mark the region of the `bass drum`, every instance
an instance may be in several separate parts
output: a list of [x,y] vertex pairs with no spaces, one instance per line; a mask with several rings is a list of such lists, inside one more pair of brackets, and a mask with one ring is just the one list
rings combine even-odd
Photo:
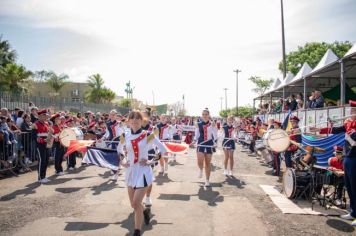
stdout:
[[239,141],[244,140],[246,133],[245,131],[239,131],[238,134],[238,139],[241,140]]
[[255,147],[256,150],[260,151],[265,149],[266,148],[264,144],[263,145],[263,140],[256,140]]
[[72,128],[67,128],[63,129],[59,135],[59,139],[61,144],[65,147],[69,147],[71,139],[72,140],[83,140],[83,132],[78,128],[74,127]]
[[[282,188],[283,186],[283,192],[287,198],[292,199],[302,196],[300,196],[308,185],[312,181],[312,177],[311,174],[305,171],[295,171],[297,170],[291,168],[287,168],[283,175]],[[307,198],[309,198],[310,192],[310,190],[306,190],[303,195]]]
[[289,136],[286,131],[285,131],[281,129],[272,129],[265,133],[264,137],[263,137],[265,141],[267,147],[273,151],[279,153],[284,152],[288,148],[290,144],[290,140]]

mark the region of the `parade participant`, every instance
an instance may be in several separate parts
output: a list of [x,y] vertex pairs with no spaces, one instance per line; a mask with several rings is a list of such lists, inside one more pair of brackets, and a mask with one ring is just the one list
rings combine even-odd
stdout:
[[[160,118],[160,123],[158,123],[156,127],[158,128],[159,134],[159,139],[162,141],[167,141],[172,140],[172,137],[171,128],[168,123],[168,117],[165,115],[161,115]],[[165,157],[160,159],[160,163],[161,169],[159,173],[162,174],[168,171],[168,157]]]
[[128,188],[128,195],[130,200],[131,206],[134,210],[135,228],[134,235],[137,236],[141,235],[141,231],[143,216],[145,219],[145,224],[149,223],[149,211],[143,211],[143,207],[142,202],[147,190],[147,187],[152,184],[154,178],[152,169],[150,166],[153,162],[148,160],[148,151],[151,145],[156,145],[162,153],[166,152],[165,146],[152,134],[150,134],[146,131],[142,130],[142,125],[143,117],[141,113],[133,110],[129,115],[128,121],[129,121],[131,130],[120,137],[120,142],[117,148],[119,154],[125,155],[125,151],[124,147],[126,148],[127,156],[122,165],[127,168],[125,180]]
[[[146,112],[143,113],[143,118],[142,129],[147,131],[152,132],[153,131],[153,127],[150,123],[149,117],[150,119],[150,113]],[[150,198],[152,192],[153,184],[152,184],[148,186],[144,203],[146,207],[148,207],[152,206],[152,202],[151,197]],[[148,151],[149,157],[148,155],[148,160],[150,160],[151,161],[154,157],[156,153],[155,149],[157,148],[153,145],[152,145],[150,149]],[[152,168],[154,168],[154,165],[151,165]]]
[[50,119],[53,123],[52,130],[53,128],[53,139],[54,137],[53,146],[53,150],[55,157],[55,171],[57,175],[63,175],[63,169],[62,164],[64,152],[64,148],[61,144],[59,139],[59,135],[63,128],[61,124],[61,121],[60,114],[55,114]]
[[255,145],[257,138],[257,134],[256,127],[254,125],[250,125],[249,128],[249,132],[251,133],[252,137],[252,138],[251,142],[249,146],[250,154],[255,154],[256,150],[255,152]]
[[[171,121],[172,122],[171,126],[172,130],[172,137],[174,142],[182,143],[181,142],[181,129],[179,129],[177,122],[177,120],[174,116]],[[173,162],[176,162],[176,154],[173,154],[172,156]]]
[[48,164],[48,162],[49,156],[48,158],[47,141],[48,133],[50,129],[49,125],[47,121],[49,116],[47,112],[47,110],[41,110],[37,112],[38,116],[38,120],[34,122],[33,128],[36,139],[36,149],[39,160],[38,165],[38,179],[40,183],[46,183],[50,181],[46,178],[46,172]]
[[[301,132],[298,125],[299,121],[299,118],[296,116],[291,116],[290,119],[290,121],[292,125],[292,129],[289,134],[290,138],[290,140],[294,141],[298,143],[301,143]],[[292,163],[292,156],[298,149],[297,145],[291,144],[290,145],[285,153],[285,163],[287,168],[292,168],[293,164]]]
[[[67,169],[71,171],[75,169],[77,154],[78,156],[78,152],[74,152],[70,154],[67,158]],[[75,124],[73,118],[69,118],[65,123],[68,128],[74,128],[75,126]]]
[[[124,130],[122,126],[122,123],[118,121],[118,116],[117,118],[118,112],[114,109],[110,111],[109,116],[109,120],[106,124],[107,128],[106,127],[106,132],[104,136],[104,140],[113,141],[112,143],[107,144],[108,147],[112,149],[116,149],[117,145],[117,141],[121,134],[124,133]],[[116,181],[117,181],[118,177],[118,171],[116,171],[112,170],[113,174],[111,180]]]
[[[234,132],[235,130],[233,126],[233,116],[229,116],[227,119],[227,123],[222,127],[224,131],[224,138],[222,144],[222,145],[224,152],[225,157],[224,164],[224,173],[222,174],[231,176],[233,175],[232,173],[234,164],[234,160],[233,156],[235,148],[235,136]],[[230,170],[228,170],[228,164],[230,161]]]
[[[271,150],[273,157],[273,168],[274,170],[273,175],[275,176],[279,176],[280,174],[280,163],[281,165],[280,157],[280,153],[272,151]],[[273,120],[273,122],[269,127],[269,129],[280,129],[281,127],[281,122],[277,121],[278,120]]]
[[335,146],[334,148],[334,152],[335,156],[328,159],[329,168],[328,169],[332,171],[336,177],[338,181],[337,180],[338,184],[336,188],[336,195],[337,199],[335,200],[335,204],[338,206],[342,204],[342,200],[344,185],[345,187],[344,178],[343,158],[343,148],[340,146]]
[[197,162],[199,170],[198,178],[202,178],[204,163],[205,165],[205,173],[206,177],[205,186],[208,187],[210,186],[210,181],[209,183],[211,168],[211,160],[214,149],[217,139],[217,130],[210,121],[210,113],[208,109],[204,109],[202,113],[202,121],[198,123],[195,132],[194,143],[197,143]]
[[352,108],[351,111],[352,116],[344,122],[344,125],[339,127],[334,127],[331,129],[331,133],[336,134],[341,133],[345,133],[345,148],[344,169],[344,176],[345,184],[348,195],[350,199],[350,213],[346,215],[340,217],[347,220],[353,220],[351,225],[356,227],[356,143],[355,145],[356,137],[356,101],[351,101],[350,99],[349,103]]

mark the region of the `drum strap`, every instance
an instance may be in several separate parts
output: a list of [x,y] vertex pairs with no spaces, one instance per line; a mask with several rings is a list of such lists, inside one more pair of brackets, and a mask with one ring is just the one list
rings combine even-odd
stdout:
[[346,133],[345,135],[345,139],[352,147],[356,146],[356,141],[353,140],[350,135]]

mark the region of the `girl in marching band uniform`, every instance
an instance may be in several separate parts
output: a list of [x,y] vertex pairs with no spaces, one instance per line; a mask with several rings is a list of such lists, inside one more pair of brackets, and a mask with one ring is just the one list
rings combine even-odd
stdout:
[[199,168],[199,172],[198,177],[202,179],[203,168],[205,163],[205,173],[206,177],[205,186],[209,188],[210,184],[209,181],[211,169],[211,162],[212,154],[215,150],[214,146],[215,147],[217,139],[217,130],[215,126],[210,122],[210,114],[209,109],[205,108],[202,113],[202,121],[198,123],[195,132],[194,143],[197,143],[197,163]]
[[125,155],[125,150],[127,153],[126,161],[121,165],[126,167],[126,176],[125,178],[128,189],[128,193],[131,205],[134,210],[135,217],[135,230],[134,235],[141,235],[140,231],[142,226],[143,216],[145,217],[145,223],[149,224],[149,211],[144,212],[142,202],[147,190],[147,187],[152,184],[154,178],[152,169],[150,165],[154,163],[148,160],[148,152],[151,148],[152,145],[156,145],[162,153],[166,153],[166,148],[154,135],[142,129],[142,125],[143,117],[141,113],[133,110],[129,115],[129,121],[131,130],[125,134],[121,135],[119,144],[117,148],[118,154]]
[[[224,175],[227,175],[232,176],[232,172],[234,164],[233,153],[234,155],[235,145],[235,129],[233,126],[233,118],[234,117],[230,116],[227,119],[227,123],[222,127],[224,132],[224,137],[222,145],[224,152],[225,156],[224,165]],[[230,170],[228,170],[228,164],[230,161]]]
[[[160,123],[158,123],[156,127],[158,128],[159,134],[159,138],[161,141],[168,140],[166,141],[172,140],[172,136],[171,127],[168,123],[168,119],[167,116],[163,115],[161,115],[160,119]],[[165,157],[160,159],[160,161],[161,171],[158,173],[162,174],[168,171],[168,158],[167,156]]]
[[[173,117],[171,121],[172,121],[171,128],[173,141],[179,143],[181,143],[181,130],[179,128],[177,124],[177,121],[175,117]],[[173,154],[172,158],[175,163],[176,161],[176,154]]]

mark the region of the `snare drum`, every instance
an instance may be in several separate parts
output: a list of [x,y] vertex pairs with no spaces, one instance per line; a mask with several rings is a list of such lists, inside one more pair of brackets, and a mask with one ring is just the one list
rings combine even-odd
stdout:
[[245,138],[245,143],[250,144],[251,144],[251,143],[253,139],[253,137],[251,133],[247,133],[246,132],[245,136],[244,140]]
[[69,147],[71,139],[72,140],[83,140],[83,133],[80,128],[75,127],[71,128],[66,128],[60,132],[59,137],[61,144],[65,147]]
[[261,150],[265,149],[266,148],[263,142],[263,140],[256,140],[255,146],[256,150],[260,151]]
[[244,131],[239,131],[238,134],[238,139],[240,140],[244,140],[245,138],[246,132]]

